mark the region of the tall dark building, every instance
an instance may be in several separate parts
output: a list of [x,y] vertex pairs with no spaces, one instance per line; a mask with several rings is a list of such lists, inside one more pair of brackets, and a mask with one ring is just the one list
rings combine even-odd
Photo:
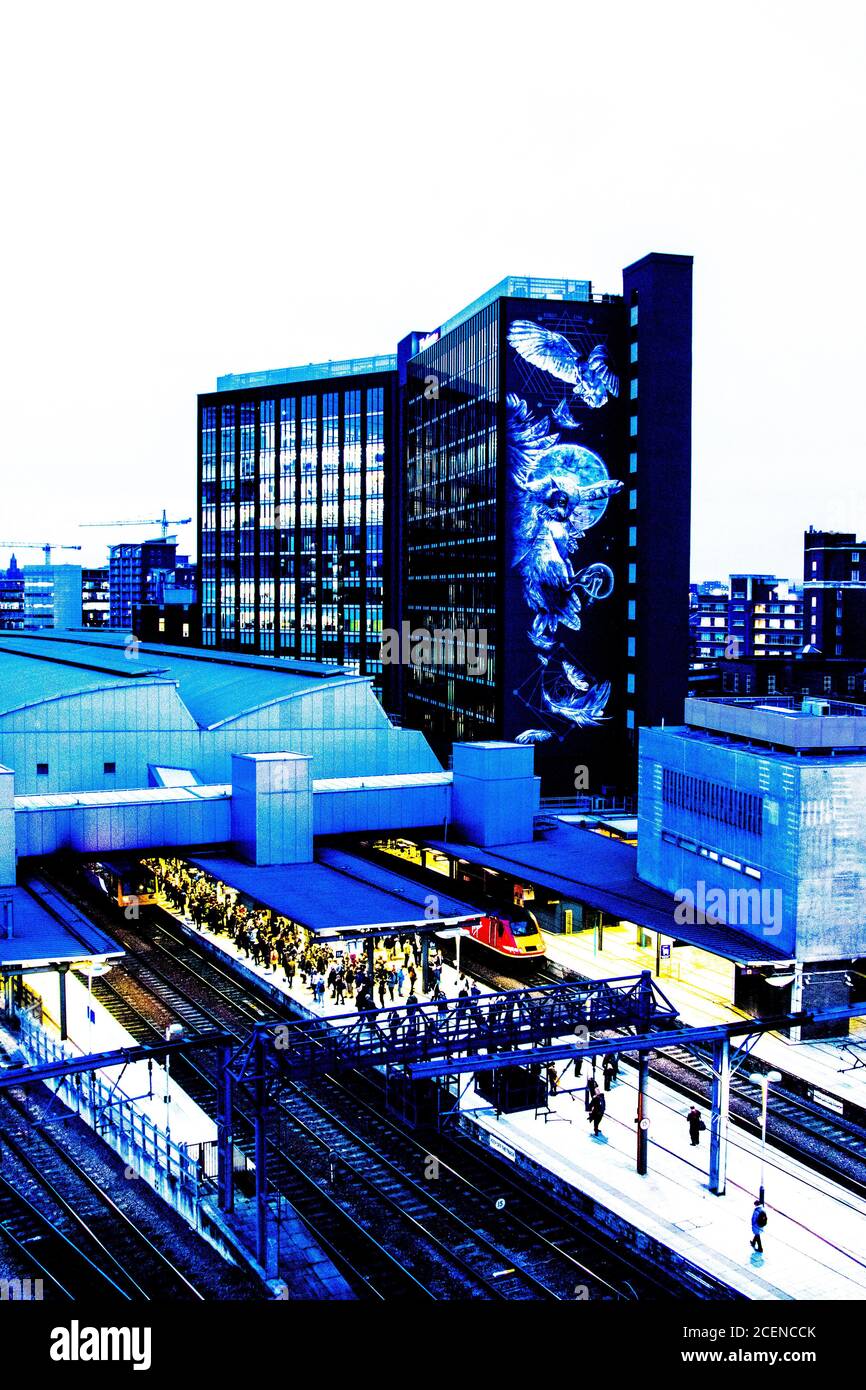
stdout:
[[827,532],[811,528],[804,534],[804,641],[827,657],[866,659],[866,542],[858,542],[855,533]]
[[385,580],[384,532],[387,522],[386,472],[394,454],[395,375],[393,358],[379,358],[220,379],[218,392],[199,396],[201,613],[203,645],[324,661],[379,678]]
[[593,294],[590,282],[508,279],[432,335],[405,364],[405,612],[413,629],[486,632],[484,662],[477,637],[466,659],[408,665],[404,672],[404,717],[440,744],[455,738],[503,737],[536,744],[537,767],[548,787],[626,783],[632,776],[636,727],[681,717],[687,679],[688,614],[682,600],[689,574],[691,368],[691,257],[650,255],[624,271],[622,296]]
[[199,397],[199,475],[202,638],[204,645],[334,662],[373,675],[406,723],[424,730],[443,754],[452,739],[503,737],[536,745],[538,771],[572,790],[578,765],[586,766],[591,787],[632,781],[637,725],[681,717],[687,685],[690,494],[691,257],[652,254],[624,270],[622,295],[596,294],[589,281],[509,277],[437,329],[406,334],[395,356],[220,378],[217,391]]

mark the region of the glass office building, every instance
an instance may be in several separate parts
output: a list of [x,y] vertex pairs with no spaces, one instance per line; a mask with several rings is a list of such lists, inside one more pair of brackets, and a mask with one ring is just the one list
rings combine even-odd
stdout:
[[201,607],[203,645],[326,662],[381,680],[380,654],[384,587],[385,468],[389,434],[393,427],[394,359],[385,358],[221,379],[229,388],[199,398]]
[[[691,257],[651,254],[623,271],[622,294],[597,294],[589,281],[508,277],[433,331],[407,333],[394,355],[219,378],[217,391],[199,398],[201,602],[204,645],[335,663],[374,677],[388,708],[425,733],[444,758],[453,739],[506,738],[535,746],[537,770],[549,786],[574,791],[576,769],[583,766],[591,790],[634,784],[637,727],[680,718],[687,687],[691,388]],[[383,664],[382,630],[400,639]]]

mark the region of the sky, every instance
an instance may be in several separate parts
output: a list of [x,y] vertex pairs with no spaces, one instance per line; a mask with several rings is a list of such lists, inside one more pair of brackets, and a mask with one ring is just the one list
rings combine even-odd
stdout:
[[[620,291],[622,266],[653,250],[694,255],[692,577],[753,570],[801,578],[804,527],[866,531],[863,253],[864,6],[835,0],[731,0],[723,7],[668,0],[526,0],[288,4],[183,0],[141,6],[48,0],[6,9],[0,57],[2,300],[0,304],[0,563],[8,563],[8,540],[81,544],[53,558],[101,564],[109,543],[152,535],[153,528],[79,529],[84,521],[195,516],[196,393],[214,388],[217,374],[389,351],[408,329],[434,327],[507,274],[590,278],[597,290]],[[178,529],[183,549],[195,549],[195,524]],[[21,564],[43,558],[16,547]]]

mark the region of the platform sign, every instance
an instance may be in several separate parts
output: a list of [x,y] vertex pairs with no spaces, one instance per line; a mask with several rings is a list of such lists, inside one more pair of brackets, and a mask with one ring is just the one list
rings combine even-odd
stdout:
[[497,1138],[497,1136],[489,1135],[489,1143],[491,1148],[512,1162],[516,1162],[516,1150]]
[[836,1097],[813,1088],[812,1093],[812,1099],[815,1104],[827,1109],[839,1115],[844,1115],[844,1104],[840,1099]]
[[660,950],[660,954],[662,958],[670,958],[671,954],[671,946],[669,943],[661,944]]

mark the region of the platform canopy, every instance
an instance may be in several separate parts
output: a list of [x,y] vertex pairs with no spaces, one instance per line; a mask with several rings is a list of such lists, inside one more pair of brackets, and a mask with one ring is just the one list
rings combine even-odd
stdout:
[[722,923],[678,923],[674,918],[676,903],[672,895],[638,880],[636,846],[563,822],[537,840],[496,846],[495,850],[429,839],[423,843],[442,853],[545,888],[569,900],[618,917],[742,965],[774,964],[790,958],[769,941],[757,942],[744,931]]
[[343,936],[440,929],[443,923],[450,925],[478,919],[480,911],[444,893],[437,896],[435,916],[430,913],[431,890],[399,880],[402,892],[393,891],[384,881],[389,877],[398,878],[354,856],[344,855],[340,869],[326,862],[282,866],[256,867],[228,857],[194,856],[188,861],[260,904],[301,925],[316,935]]
[[12,906],[12,937],[0,933],[0,976],[51,970],[87,962],[104,963],[124,957],[123,948],[57,896],[44,884],[36,883],[28,890],[21,886],[2,891],[4,898],[8,892]]

